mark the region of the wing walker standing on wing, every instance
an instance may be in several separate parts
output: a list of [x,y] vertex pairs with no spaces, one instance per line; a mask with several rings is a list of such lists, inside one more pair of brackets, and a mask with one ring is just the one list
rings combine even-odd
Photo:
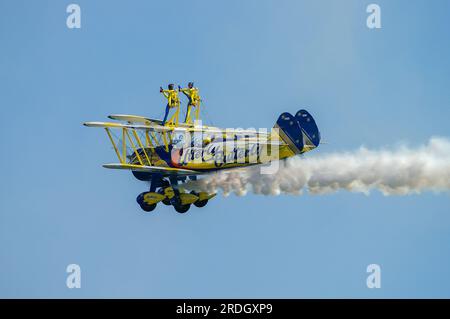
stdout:
[[199,121],[200,105],[200,101],[201,101],[198,88],[194,87],[194,83],[193,82],[189,82],[187,88],[182,88],[178,86],[180,92],[181,92],[188,98],[188,102],[185,120],[184,122],[187,123],[191,123],[193,122],[191,118],[191,108],[194,107],[196,108],[195,115],[195,121]]
[[[167,90],[164,90],[161,86],[160,89],[160,93],[161,93],[167,98],[168,102],[166,106],[165,115],[163,120],[162,125],[169,124],[178,124],[179,118],[179,113],[180,101],[178,96],[178,92],[174,89],[174,84],[169,84]],[[167,122],[167,119],[171,108],[176,108],[175,112],[172,116]]]

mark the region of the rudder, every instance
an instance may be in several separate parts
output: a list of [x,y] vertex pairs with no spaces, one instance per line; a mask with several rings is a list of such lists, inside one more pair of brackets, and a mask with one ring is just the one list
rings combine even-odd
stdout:
[[317,147],[320,143],[320,132],[313,117],[312,117],[310,113],[302,109],[297,112],[295,117],[300,126],[302,130],[304,142],[305,146],[313,147]]

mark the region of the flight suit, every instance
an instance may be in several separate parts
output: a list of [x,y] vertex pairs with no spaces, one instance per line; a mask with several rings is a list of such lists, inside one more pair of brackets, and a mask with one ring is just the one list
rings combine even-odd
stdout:
[[168,102],[166,106],[165,114],[162,125],[165,125],[168,116],[171,108],[177,108],[177,110],[169,121],[169,122],[173,122],[174,116],[176,119],[176,123],[178,123],[178,118],[180,102],[178,95],[178,92],[175,90],[163,90],[161,93],[167,98]]
[[191,110],[192,107],[196,107],[196,115],[195,117],[197,121],[199,119],[200,101],[201,101],[198,88],[192,87],[194,88],[186,88],[180,89],[181,92],[187,96],[189,100],[185,119],[185,123],[187,123],[191,122],[190,114]]

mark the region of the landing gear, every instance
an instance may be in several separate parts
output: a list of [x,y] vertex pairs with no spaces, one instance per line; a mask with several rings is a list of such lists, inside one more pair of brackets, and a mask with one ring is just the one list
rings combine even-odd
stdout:
[[174,205],[174,208],[177,212],[182,214],[187,212],[190,208],[191,205],[189,204],[184,205],[178,204],[180,205]]
[[215,196],[215,194],[210,194],[203,192],[192,191],[188,193],[178,186],[179,179],[173,178],[170,179],[170,183],[167,179],[153,177],[151,181],[150,191],[139,194],[136,200],[144,212],[149,212],[154,210],[159,202],[161,202],[165,205],[170,205],[174,207],[175,211],[182,214],[187,212],[190,208],[192,204],[200,208],[205,206],[211,198]]
[[[165,205],[169,206],[171,205],[170,200],[170,199],[166,197],[167,198],[164,198],[161,202]],[[162,188],[158,190],[158,193],[162,195],[166,194],[165,193],[164,189]]]
[[139,194],[136,200],[142,209],[143,210],[146,212],[150,212],[154,210],[156,208],[157,204],[149,204],[144,201],[144,197],[147,192],[142,192],[144,193]]
[[[200,208],[205,206],[208,202],[208,199],[203,199],[205,200],[198,200],[192,204],[196,205],[195,206]],[[199,196],[199,193],[198,193],[194,191],[189,192],[194,195]]]
[[198,201],[194,203],[195,206],[199,208],[201,208],[205,206],[206,206],[206,205],[208,202],[208,200],[201,200],[203,201]]
[[144,203],[140,205],[142,209],[146,212],[150,212],[154,210],[156,208],[157,204],[155,204],[149,205]]
[[182,204],[179,196],[175,196],[170,199],[171,204],[177,212],[182,214],[187,212],[190,208],[191,204]]

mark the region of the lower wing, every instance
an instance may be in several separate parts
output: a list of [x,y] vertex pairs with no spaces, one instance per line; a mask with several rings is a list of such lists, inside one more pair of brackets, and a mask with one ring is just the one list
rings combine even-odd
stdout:
[[142,165],[129,164],[113,163],[111,164],[104,164],[103,167],[111,169],[122,169],[156,174],[160,174],[163,176],[190,176],[203,174],[205,173],[193,170],[167,167],[148,166]]

